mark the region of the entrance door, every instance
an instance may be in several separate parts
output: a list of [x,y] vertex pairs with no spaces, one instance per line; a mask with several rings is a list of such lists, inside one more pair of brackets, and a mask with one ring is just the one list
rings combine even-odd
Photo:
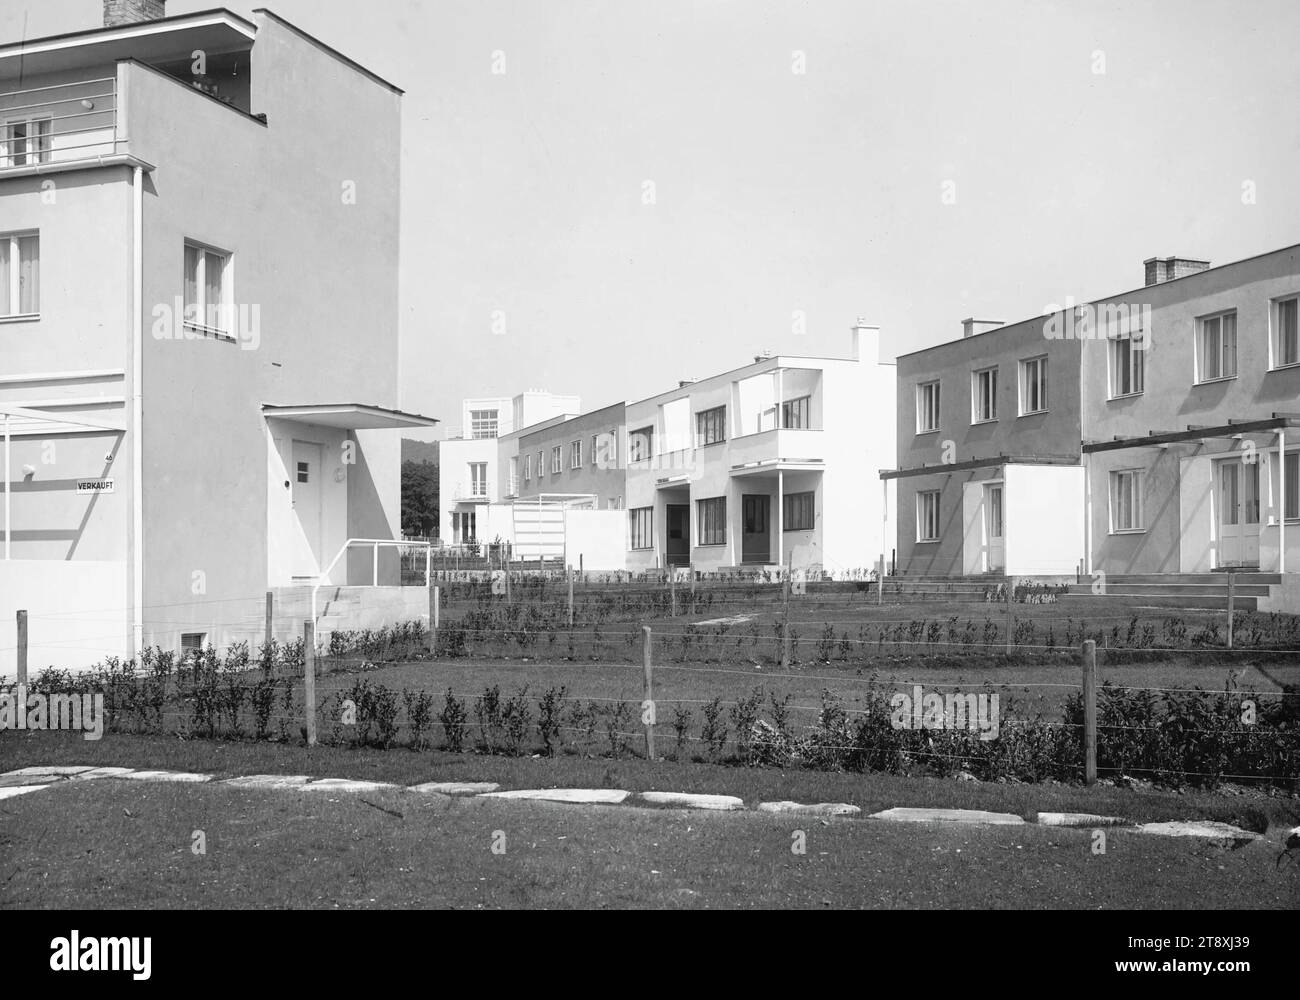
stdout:
[[990,572],[1001,571],[1005,565],[1003,484],[993,484],[985,487],[984,503],[986,550],[986,570]]
[[306,551],[299,549],[296,554],[293,576],[314,577],[321,572],[322,546],[322,486],[320,478],[322,445],[294,440],[292,444],[293,467],[291,471],[292,505],[308,547]]
[[769,514],[770,506],[770,496],[765,495],[742,495],[742,563],[771,563]]
[[666,562],[668,566],[687,566],[690,562],[691,554],[689,505],[669,504],[666,507],[667,534],[666,547]]
[[1257,567],[1259,563],[1259,531],[1260,513],[1259,490],[1259,465],[1234,458],[1217,462],[1216,489],[1216,522],[1218,538],[1218,568]]

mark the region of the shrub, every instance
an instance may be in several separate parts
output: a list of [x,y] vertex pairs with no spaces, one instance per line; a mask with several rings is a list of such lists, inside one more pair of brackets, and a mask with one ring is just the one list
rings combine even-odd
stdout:
[[444,747],[449,751],[458,753],[463,751],[468,718],[468,714],[464,701],[456,698],[450,688],[446,691],[444,706],[438,717],[444,731]]

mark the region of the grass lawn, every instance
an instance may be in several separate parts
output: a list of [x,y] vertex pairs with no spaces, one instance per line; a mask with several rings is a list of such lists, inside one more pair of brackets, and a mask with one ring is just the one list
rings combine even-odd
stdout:
[[[1033,827],[949,828],[853,820],[824,823],[806,818],[458,799],[387,792],[371,795],[253,791],[221,786],[187,786],[101,780],[63,785],[0,803],[0,906],[17,908],[513,907],[682,908],[1295,908],[1300,902],[1300,868],[1274,868],[1280,845],[1260,841],[1235,851],[1197,841],[1108,831],[1105,855],[1093,854],[1088,832]],[[206,854],[197,857],[190,848],[199,829],[206,839]],[[806,854],[791,852],[798,830],[806,835]],[[209,765],[222,754],[208,747]]]

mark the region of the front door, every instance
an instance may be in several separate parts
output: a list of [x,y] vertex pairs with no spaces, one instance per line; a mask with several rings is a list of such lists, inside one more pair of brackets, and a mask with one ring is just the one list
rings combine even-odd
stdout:
[[742,495],[742,563],[771,563],[769,517],[770,499],[769,495]]
[[667,504],[666,509],[667,532],[666,549],[666,561],[668,566],[685,566],[690,563],[691,555],[689,504]]
[[292,467],[291,471],[292,505],[307,544],[296,548],[293,575],[297,577],[313,577],[321,573],[322,543],[321,533],[322,517],[322,487],[320,479],[322,445],[294,440],[292,444]]
[[1257,567],[1259,563],[1259,529],[1260,513],[1259,490],[1259,465],[1234,458],[1217,462],[1215,518],[1218,536],[1217,568]]
[[985,487],[984,507],[985,519],[986,557],[986,571],[991,572],[1001,571],[1005,565],[1003,484],[993,484]]

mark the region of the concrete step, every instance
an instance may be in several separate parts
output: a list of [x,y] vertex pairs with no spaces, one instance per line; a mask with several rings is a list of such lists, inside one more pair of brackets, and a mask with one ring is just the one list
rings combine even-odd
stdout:
[[[1138,584],[1219,584],[1227,588],[1227,572],[1222,572],[1209,573],[1129,574],[1107,574],[1107,583]],[[1258,585],[1262,584],[1279,585],[1282,581],[1281,574],[1250,571],[1241,571],[1234,574],[1236,584]]]
[[[1222,597],[1225,601],[1229,590],[1227,584],[1162,583],[1156,584],[1118,582],[1107,578],[1104,596],[1139,596],[1148,595],[1203,597]],[[1272,588],[1266,584],[1237,584],[1234,591],[1237,597],[1251,596],[1258,597],[1268,597]],[[1090,584],[1070,586],[1069,594],[1092,595],[1092,589]]]
[[[1064,594],[1058,603],[1065,608],[1071,608],[1075,603],[1086,600],[1107,601],[1133,608],[1173,608],[1207,610],[1226,610],[1227,595],[1209,597],[1205,596],[1171,595],[1157,593],[1125,594],[1110,593],[1109,584],[1107,595],[1077,594]],[[1234,606],[1238,611],[1257,610],[1260,597],[1250,596],[1237,596],[1234,600]]]

